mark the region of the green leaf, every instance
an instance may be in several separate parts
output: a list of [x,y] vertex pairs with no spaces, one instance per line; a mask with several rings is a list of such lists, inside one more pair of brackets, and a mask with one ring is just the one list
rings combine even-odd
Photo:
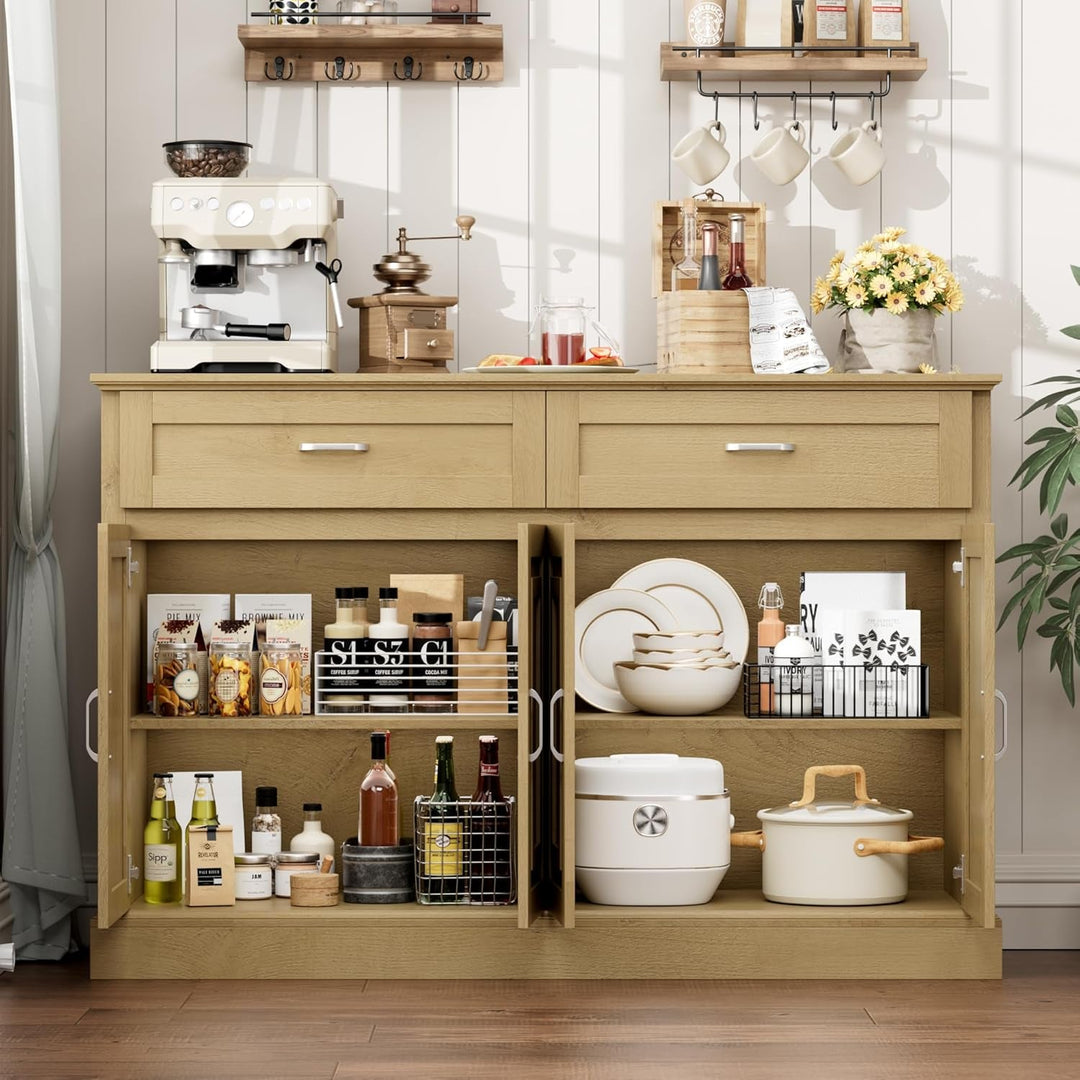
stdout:
[[[1038,540],[1014,546],[1003,553],[996,560],[998,563],[1005,562],[1018,557],[1035,554],[1042,551],[1053,543],[1052,538],[1048,537],[1040,537]],[[1040,543],[1040,541],[1045,539],[1048,543]]]
[[1071,437],[1064,439],[1059,439],[1049,443],[1041,449],[1034,452],[1024,461],[1010,481],[1011,486],[1022,474],[1026,474],[1020,487],[1021,491],[1036,478],[1040,472],[1049,467],[1061,456],[1069,454],[1072,443]]
[[1065,383],[1080,384],[1080,375],[1059,375],[1038,380],[1032,385],[1043,385],[1055,383]]
[[1080,340],[1080,325],[1073,325],[1061,329],[1061,333],[1071,338]]
[[1028,598],[1037,586],[1039,578],[1034,577],[1024,584],[1006,603],[998,622],[998,630],[1004,625],[1013,611],[1023,602]]
[[1037,635],[1044,638],[1057,638],[1061,632],[1059,627],[1048,622],[1037,628]]
[[1055,418],[1060,425],[1072,428],[1077,426],[1078,420],[1077,415],[1074,410],[1067,405],[1060,405],[1056,411]]
[[1074,666],[1070,655],[1068,662],[1061,665],[1061,673],[1062,685],[1070,705],[1075,708]]
[[1070,458],[1066,456],[1057,461],[1045,475],[1040,490],[1040,508],[1044,513],[1053,514],[1058,509],[1063,493],[1064,487],[1070,471]]
[[1071,268],[1072,273],[1077,283],[1080,284],[1080,267],[1073,265]]
[[1049,604],[1057,610],[1064,612],[1068,610],[1068,603],[1064,598],[1056,596],[1051,596],[1049,599]]
[[1064,540],[1068,531],[1068,516],[1064,513],[1053,519],[1051,523],[1051,531],[1054,536],[1060,540]]
[[1069,433],[1063,431],[1060,427],[1049,427],[1040,429],[1025,441],[1025,445],[1032,445],[1037,442],[1045,442]]
[[1080,387],[1074,385],[1071,389],[1061,391],[1057,391],[1037,401],[1019,415],[1021,419],[1040,409],[1044,409],[1049,408],[1061,401],[1071,397],[1074,398],[1080,395]]

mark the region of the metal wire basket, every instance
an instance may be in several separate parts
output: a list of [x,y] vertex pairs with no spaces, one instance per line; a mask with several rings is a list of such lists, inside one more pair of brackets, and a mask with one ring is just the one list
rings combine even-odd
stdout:
[[744,713],[748,718],[781,717],[864,718],[921,718],[929,716],[929,665],[830,665],[793,663],[768,665],[746,664],[743,673]]

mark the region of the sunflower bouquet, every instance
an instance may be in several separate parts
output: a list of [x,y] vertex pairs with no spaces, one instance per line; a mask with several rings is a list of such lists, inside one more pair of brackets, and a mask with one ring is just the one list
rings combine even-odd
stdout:
[[815,315],[830,307],[871,312],[881,308],[899,316],[910,310],[925,309],[937,315],[960,311],[965,300],[958,281],[944,260],[922,247],[900,242],[907,230],[891,226],[859,247],[849,261],[842,250],[833,255],[828,273],[816,281],[810,304]]

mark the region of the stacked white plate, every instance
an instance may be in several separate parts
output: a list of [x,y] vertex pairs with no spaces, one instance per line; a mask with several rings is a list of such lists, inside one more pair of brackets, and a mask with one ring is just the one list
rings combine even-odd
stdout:
[[[670,634],[688,632],[696,635],[689,651],[712,652],[711,660],[733,660],[740,669],[749,649],[749,625],[746,612],[735,590],[722,576],[706,566],[690,560],[673,558],[648,561],[633,568],[616,581],[612,588],[587,597],[576,609],[576,691],[587,703],[602,711],[626,713],[638,710],[620,691],[614,665],[632,661],[635,652],[671,652]],[[699,659],[707,664],[710,657],[703,655]],[[699,665],[691,662],[688,667],[695,670]]]

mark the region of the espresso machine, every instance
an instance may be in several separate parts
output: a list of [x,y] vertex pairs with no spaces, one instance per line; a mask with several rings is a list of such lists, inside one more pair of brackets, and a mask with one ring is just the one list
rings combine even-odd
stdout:
[[343,211],[331,185],[315,179],[172,178],[154,183],[151,209],[153,230],[159,239],[159,340],[151,347],[151,372],[331,372],[337,370],[337,332],[342,324],[338,295],[335,223]]

